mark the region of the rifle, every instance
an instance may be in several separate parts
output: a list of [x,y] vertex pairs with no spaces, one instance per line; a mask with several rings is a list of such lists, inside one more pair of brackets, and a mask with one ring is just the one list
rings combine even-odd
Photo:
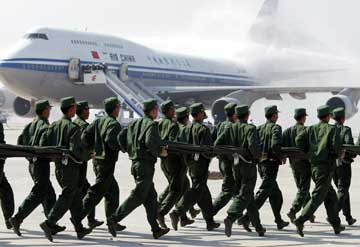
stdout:
[[69,159],[77,163],[82,163],[81,161],[77,160],[70,150],[59,147],[40,147],[28,146],[18,145],[4,144],[0,144],[0,159],[12,158],[19,157],[23,157],[29,159],[40,158],[44,159],[48,159],[52,161],[62,161],[65,165]]
[[[161,146],[165,146],[169,153],[193,154],[197,153],[201,153],[205,154],[209,156],[231,156],[238,155],[246,161],[252,159],[252,155],[250,153],[248,149],[238,147],[229,145],[219,145],[215,146],[205,145],[197,145],[180,142],[163,141]],[[305,153],[299,149],[295,147],[284,147],[281,149],[284,157],[287,157],[295,159],[308,159]],[[359,155],[360,153],[360,145],[358,148]]]

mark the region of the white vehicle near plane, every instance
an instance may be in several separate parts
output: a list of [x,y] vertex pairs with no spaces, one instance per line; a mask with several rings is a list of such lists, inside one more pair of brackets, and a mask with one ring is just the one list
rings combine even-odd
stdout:
[[[116,95],[127,105],[128,109],[141,116],[143,113],[139,103],[146,98],[154,97],[160,100],[170,98],[180,105],[188,105],[193,102],[201,101],[210,109],[216,121],[224,119],[223,106],[229,102],[234,102],[238,104],[250,104],[261,98],[281,100],[281,94],[288,94],[297,99],[306,99],[306,93],[323,92],[331,92],[335,94],[326,102],[333,108],[343,106],[346,110],[346,116],[351,117],[358,111],[357,104],[360,97],[360,88],[340,84],[333,87],[323,84],[300,85],[290,84],[275,87],[274,82],[297,78],[302,75],[317,73],[326,73],[343,69],[341,66],[327,69],[314,67],[314,62],[307,68],[303,58],[299,58],[300,53],[292,52],[287,61],[275,59],[271,61],[272,66],[265,74],[261,72],[264,63],[259,62],[259,68],[251,71],[258,71],[259,73],[251,74],[245,61],[240,64],[236,61],[211,59],[161,52],[130,41],[112,36],[86,32],[72,31],[46,27],[32,29],[22,38],[9,55],[0,61],[0,80],[9,88],[32,105],[35,100],[42,98],[47,98],[56,103],[62,96],[72,95],[79,100],[87,99],[94,108],[101,108],[103,99],[107,97]],[[278,30],[269,24],[276,15],[278,4],[278,0],[266,0],[256,20],[249,33],[250,38],[255,42],[268,42],[272,39],[276,39]],[[276,66],[276,64],[293,64],[290,70],[287,66]],[[302,66],[293,68],[297,64]]]

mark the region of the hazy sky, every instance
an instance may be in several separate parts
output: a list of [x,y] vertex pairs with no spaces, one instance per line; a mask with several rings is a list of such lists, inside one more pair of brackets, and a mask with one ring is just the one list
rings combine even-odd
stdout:
[[[86,0],[63,0],[59,1],[39,0],[12,0],[10,1],[2,1],[0,20],[2,24],[0,30],[1,35],[0,44],[0,51],[4,51],[18,39],[30,28],[36,26],[51,26],[113,34],[162,47],[180,47],[185,50],[192,49],[187,41],[196,39],[205,42],[213,40],[223,40],[239,42],[245,37],[248,30],[264,0],[153,0],[149,1],[141,0],[106,0],[100,1]],[[340,49],[344,47],[354,49],[360,54],[360,37],[357,26],[359,18],[360,1],[356,0],[335,1],[331,0],[280,0],[279,14],[286,25],[294,26],[304,30],[316,39]],[[192,45],[200,47],[200,42]]]
[[[232,53],[244,39],[264,0],[144,0],[105,0],[101,1],[67,0],[56,1],[44,0],[8,0],[1,3],[0,28],[0,56],[30,28],[37,26],[51,26],[111,34],[127,38],[148,45],[169,50],[176,49],[177,52],[194,52],[206,48],[206,56],[210,56],[214,53]],[[343,54],[360,58],[360,47],[359,20],[360,0],[345,0],[341,1],[327,0],[280,0],[279,19],[288,29],[300,30],[305,34],[336,51]],[[325,102],[329,95],[316,96],[307,101],[297,101],[287,98],[287,102],[279,104],[287,118],[291,116],[293,107],[298,106],[314,107]],[[259,110],[257,120],[261,121],[262,110],[260,111],[264,104],[263,100],[254,104]],[[350,121],[354,123],[359,121],[359,117],[357,116]],[[223,44],[232,43],[232,50],[229,52],[229,46]]]

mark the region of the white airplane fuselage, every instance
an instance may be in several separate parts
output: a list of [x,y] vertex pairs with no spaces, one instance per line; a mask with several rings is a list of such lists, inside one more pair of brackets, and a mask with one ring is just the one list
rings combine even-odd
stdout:
[[116,37],[85,32],[72,31],[50,28],[37,28],[28,32],[24,37],[5,58],[0,61],[0,80],[18,95],[29,100],[34,100],[42,98],[48,98],[54,102],[58,102],[61,97],[71,95],[80,100],[86,99],[95,107],[101,107],[103,99],[114,95],[112,91],[108,89],[105,83],[94,80],[94,83],[78,84],[69,79],[68,71],[69,61],[73,58],[79,58],[81,65],[104,63],[108,66],[108,69],[118,74],[120,66],[125,63],[128,67],[127,73],[129,80],[125,83],[132,83],[141,82],[147,87],[154,90],[159,87],[173,89],[180,86],[247,86],[259,85],[259,81],[247,73],[244,67],[231,61],[220,61],[173,54],[156,51],[135,43]]

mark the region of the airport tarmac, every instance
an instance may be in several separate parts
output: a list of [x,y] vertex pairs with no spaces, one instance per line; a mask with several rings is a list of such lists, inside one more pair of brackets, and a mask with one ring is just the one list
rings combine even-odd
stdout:
[[[22,237],[18,237],[10,230],[6,229],[2,217],[0,217],[0,246],[86,246],[90,247],[101,246],[157,246],[161,247],[170,246],[360,246],[360,223],[347,229],[344,233],[338,236],[334,235],[332,229],[326,222],[325,210],[323,206],[316,212],[316,224],[307,223],[305,227],[305,237],[301,238],[296,233],[293,225],[279,232],[276,228],[270,206],[267,202],[260,212],[263,224],[267,229],[266,237],[261,238],[255,233],[247,233],[240,226],[234,225],[232,238],[227,238],[224,234],[223,220],[226,214],[225,208],[214,218],[223,225],[215,231],[211,232],[206,231],[204,221],[200,215],[196,220],[196,224],[185,228],[181,228],[176,232],[171,230],[169,234],[159,240],[153,240],[146,218],[144,208],[140,207],[120,223],[128,226],[124,232],[119,233],[117,238],[112,238],[104,225],[97,229],[89,236],[82,240],[77,240],[69,219],[71,215],[67,213],[59,224],[64,225],[69,229],[55,237],[53,243],[46,240],[39,226],[44,219],[41,205],[22,224]],[[16,208],[21,203],[32,187],[32,181],[28,172],[28,166],[25,159],[16,158],[7,160],[5,171],[9,181],[13,187],[16,201]],[[126,154],[120,154],[116,170],[116,176],[120,189],[120,202],[124,201],[134,186],[134,182],[130,173],[131,164]],[[284,164],[280,170],[278,182],[283,192],[284,204],[282,212],[284,219],[294,197],[296,192],[295,186],[289,166]],[[360,181],[356,179],[360,176],[359,157],[353,165],[353,183],[351,188],[353,216],[360,220],[360,197],[356,197],[360,192]],[[156,167],[155,182],[156,189],[160,194],[166,185],[166,180],[161,172],[159,162]],[[14,144],[20,132],[20,125],[15,128],[5,130],[7,143]],[[221,186],[221,181],[209,181],[209,185],[213,198],[219,193]],[[105,220],[103,201],[96,209],[96,218]],[[51,178],[56,191],[60,192],[52,167]],[[90,182],[94,181],[91,163],[88,170]],[[212,160],[211,170],[217,170],[217,160]],[[167,217],[167,225],[171,225]],[[344,224],[346,219],[341,217]]]

